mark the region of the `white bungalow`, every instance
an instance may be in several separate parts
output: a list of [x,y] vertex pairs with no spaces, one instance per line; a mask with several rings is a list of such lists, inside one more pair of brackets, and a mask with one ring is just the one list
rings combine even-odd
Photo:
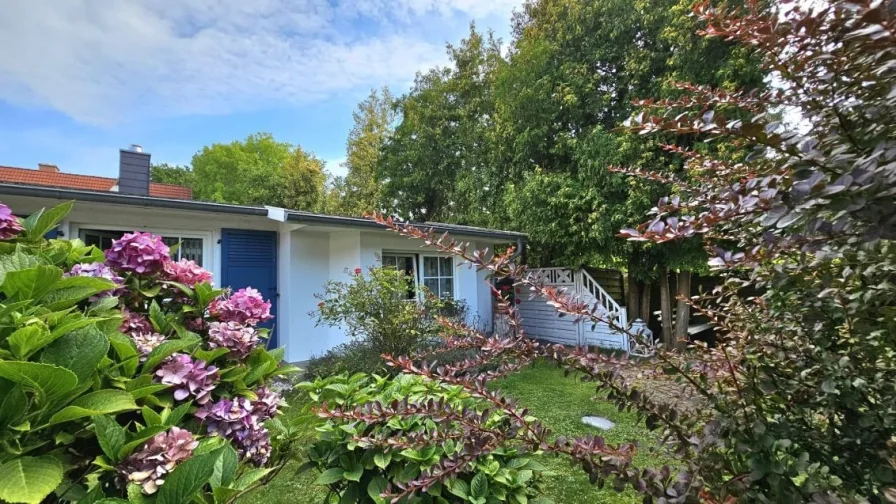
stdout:
[[[459,265],[455,259],[421,247],[422,242],[401,237],[368,220],[294,211],[280,208],[227,205],[189,200],[189,192],[171,197],[152,196],[171,189],[149,183],[150,155],[137,148],[122,150],[118,180],[63,174],[49,164],[38,170],[0,168],[0,200],[20,216],[70,200],[76,201],[74,209],[58,229],[59,236],[76,237],[104,248],[125,232],[137,230],[159,234],[170,244],[181,243],[176,255],[191,259],[214,273],[216,284],[236,289],[252,285],[272,300],[276,317],[273,344],[285,347],[288,361],[303,361],[347,340],[342,328],[318,327],[308,313],[316,309],[315,293],[321,292],[326,281],[347,278],[347,272],[384,263],[403,268],[438,295],[465,301],[469,308],[488,329],[492,324],[492,298],[483,274]],[[510,243],[522,244],[526,236],[520,233],[438,224],[425,224],[440,232],[447,232],[480,248]]]

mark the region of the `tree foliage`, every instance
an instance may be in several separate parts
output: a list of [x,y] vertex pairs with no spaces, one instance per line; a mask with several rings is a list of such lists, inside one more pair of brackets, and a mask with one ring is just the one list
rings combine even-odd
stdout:
[[150,178],[152,182],[184,186],[192,189],[194,186],[194,174],[190,166],[173,165],[166,163],[152,165],[150,174]]
[[[543,345],[524,336],[516,307],[496,288],[499,311],[508,317],[514,336],[490,336],[445,320],[447,348],[479,349],[469,360],[449,365],[437,365],[438,355],[387,356],[389,363],[406,373],[457,386],[501,411],[508,420],[501,427],[488,423],[489,415],[465,415],[463,438],[471,442],[467,453],[444,458],[411,480],[394,480],[384,493],[398,500],[431,489],[499,447],[521,445],[571,458],[598,484],[636,490],[649,502],[896,502],[896,286],[894,187],[896,183],[896,98],[891,87],[896,66],[896,16],[887,2],[842,0],[770,13],[752,1],[745,9],[721,9],[702,1],[693,8],[706,36],[740,43],[755,50],[765,69],[776,74],[780,82],[768,91],[735,91],[683,83],[672,83],[682,94],[667,99],[643,101],[628,130],[660,138],[667,152],[684,158],[688,177],[630,167],[617,170],[640,179],[657,180],[675,187],[675,194],[659,199],[651,221],[619,233],[624,239],[661,244],[697,239],[711,252],[709,263],[725,280],[716,290],[686,300],[709,319],[719,335],[716,348],[696,344],[684,351],[660,347],[652,357],[637,363],[642,374],[670,374],[701,399],[701,407],[681,409],[638,389],[627,359],[558,345]],[[649,428],[659,429],[677,460],[677,469],[635,467],[632,445],[612,446],[599,437],[553,439],[522,407],[489,387],[488,383],[539,358],[547,358],[597,384],[597,392],[640,414]],[[516,263],[512,252],[490,256],[448,237],[380,216],[376,220],[393,230],[455,255],[497,278],[510,278],[573,320],[604,324],[639,338],[598,305],[589,305],[543,283]],[[412,416],[442,414],[444,402],[425,400],[320,408],[319,414],[333,420],[368,414],[397,423]],[[677,135],[713,142],[723,140],[747,156],[730,156],[664,141]],[[787,128],[772,112],[781,106],[799,109],[808,122],[805,133]],[[389,438],[365,440],[375,447],[389,447]]]
[[494,115],[494,103],[491,97],[491,82],[502,63],[500,43],[492,34],[482,35],[471,25],[469,37],[456,46],[449,45],[447,51],[451,64],[417,75],[413,89],[398,101],[399,124],[384,149],[376,174],[382,185],[382,195],[384,206],[414,220],[484,224],[495,207],[489,200],[494,191],[480,175],[486,173],[492,151],[490,124]]
[[268,205],[285,207],[300,210],[317,210],[322,203],[326,178],[322,161],[300,147],[276,140],[269,133],[256,133],[248,136],[245,140],[207,146],[193,156],[192,167],[194,178],[194,197],[199,200],[248,205]]
[[376,171],[381,155],[382,149],[391,134],[395,121],[394,98],[387,86],[380,90],[373,90],[366,99],[361,102],[353,113],[354,124],[346,143],[346,160],[343,166],[348,170],[345,177],[333,183],[332,190],[336,199],[334,213],[357,216],[362,216],[381,209],[380,185],[376,177]]

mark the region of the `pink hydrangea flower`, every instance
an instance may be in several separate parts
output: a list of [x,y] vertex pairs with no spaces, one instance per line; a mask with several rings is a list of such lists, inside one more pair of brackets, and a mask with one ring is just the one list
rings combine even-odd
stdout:
[[164,270],[166,279],[193,287],[198,283],[212,283],[212,274],[191,260],[182,259],[176,262],[167,262],[164,266]]
[[235,322],[254,326],[258,323],[267,321],[273,318],[270,313],[271,303],[264,300],[259,291],[250,287],[242,289],[234,293],[228,298],[219,298],[213,301],[209,308],[209,313],[223,322]]
[[208,402],[219,378],[218,368],[211,366],[200,360],[194,361],[188,354],[174,354],[166,360],[164,364],[155,372],[160,383],[174,386],[174,398],[180,402],[190,397],[194,397],[197,404],[204,404]]
[[161,237],[147,233],[136,232],[126,234],[113,242],[111,247],[105,251],[106,263],[117,270],[149,275],[163,270],[166,263],[170,262],[169,247],[163,242]]
[[17,217],[13,215],[11,210],[5,205],[0,202],[0,240],[8,240],[13,238],[24,230]]
[[94,263],[87,263],[75,264],[69,272],[65,273],[65,277],[80,276],[103,278],[109,280],[117,284],[118,287],[103,292],[94,297],[106,297],[120,294],[124,290],[123,285],[124,279],[103,263],[96,262]]
[[190,458],[198,443],[189,431],[174,426],[168,431],[159,433],[145,443],[141,449],[131,454],[117,467],[118,477],[118,486],[123,487],[130,483],[141,485],[143,494],[153,495],[164,482],[165,477],[180,463]]
[[147,356],[157,347],[167,339],[166,337],[160,334],[152,332],[136,332],[130,334],[131,339],[134,341],[140,354],[140,362],[145,361]]
[[138,313],[130,311],[126,308],[122,308],[122,322],[119,329],[121,333],[131,335],[139,333],[152,333],[154,330],[149,320],[144,316]]
[[257,345],[259,341],[258,333],[254,327],[248,326],[235,322],[212,322],[209,326],[208,339],[210,348],[225,348],[229,350],[231,355],[239,359],[245,358]]

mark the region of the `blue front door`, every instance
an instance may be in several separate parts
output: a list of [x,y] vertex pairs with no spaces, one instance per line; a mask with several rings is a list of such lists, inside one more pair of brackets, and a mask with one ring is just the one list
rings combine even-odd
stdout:
[[[272,313],[276,318],[277,298],[277,250],[278,240],[276,232],[233,229],[222,229],[222,287],[229,287],[234,291],[247,287],[256,288],[272,305]],[[259,325],[272,329],[268,345],[269,349],[277,346],[276,319]]]

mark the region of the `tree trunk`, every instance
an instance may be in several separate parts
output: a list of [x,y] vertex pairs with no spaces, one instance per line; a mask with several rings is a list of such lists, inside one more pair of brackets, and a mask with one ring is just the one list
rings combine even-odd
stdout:
[[652,318],[651,313],[651,301],[652,287],[651,282],[639,282],[641,285],[640,310],[639,316],[648,326]]
[[640,311],[639,308],[639,294],[638,283],[629,272],[626,276],[627,289],[626,296],[626,310],[628,314],[629,321],[633,321],[638,315]]
[[673,348],[675,343],[674,338],[672,320],[672,302],[670,292],[668,268],[663,267],[660,272],[659,283],[660,281],[660,292],[662,327],[662,339],[663,345],[667,348]]
[[[687,345],[688,339],[688,330],[690,314],[690,305],[681,299],[678,299],[676,307],[675,328],[676,347],[682,349]],[[677,283],[678,287],[677,298],[690,298],[691,276],[691,272],[687,271],[679,271]]]

